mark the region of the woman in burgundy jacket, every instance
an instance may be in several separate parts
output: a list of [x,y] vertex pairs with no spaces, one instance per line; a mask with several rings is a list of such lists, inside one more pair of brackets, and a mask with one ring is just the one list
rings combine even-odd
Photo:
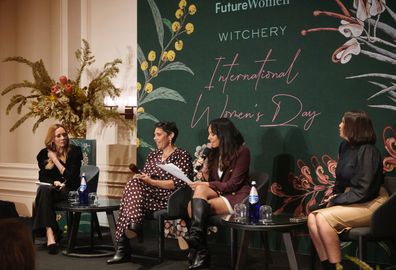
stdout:
[[207,222],[210,215],[227,214],[232,213],[234,205],[241,202],[249,194],[250,188],[249,180],[250,151],[244,144],[244,138],[238,130],[230,120],[225,118],[221,118],[210,121],[208,128],[208,139],[211,144],[212,149],[208,156],[207,165],[209,174],[205,175],[207,182],[193,182],[190,186],[194,191],[193,197],[188,208],[191,219],[191,227],[188,236],[184,238],[188,245],[189,251],[189,269],[198,269],[210,266],[210,260],[208,250],[206,244]]

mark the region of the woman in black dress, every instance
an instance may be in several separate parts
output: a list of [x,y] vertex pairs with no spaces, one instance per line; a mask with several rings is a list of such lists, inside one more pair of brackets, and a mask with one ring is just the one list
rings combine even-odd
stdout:
[[38,153],[37,158],[39,169],[39,178],[40,182],[45,182],[52,185],[40,185],[38,188],[35,203],[36,212],[33,218],[33,233],[40,234],[46,234],[48,251],[51,254],[56,254],[58,249],[56,243],[62,233],[59,229],[56,219],[56,215],[53,207],[56,202],[67,199],[67,195],[70,190],[76,190],[80,184],[80,171],[82,156],[81,148],[70,144],[68,134],[65,128],[60,124],[54,124],[49,128],[44,141],[46,147]]
[[380,153],[375,146],[376,136],[370,119],[366,113],[362,111],[353,111],[345,113],[339,126],[340,130],[340,136],[343,140],[339,148],[339,159],[337,164],[335,185],[333,189],[333,194],[327,199],[328,203],[327,208],[314,211],[308,216],[308,224],[309,232],[319,257],[324,269],[336,269],[336,265],[341,262],[341,255],[339,234],[354,227],[368,226],[373,212],[389,197],[386,191],[382,186],[383,180],[383,172],[382,161]]
[[174,122],[159,122],[155,124],[154,139],[157,149],[150,152],[148,156],[142,172],[134,175],[132,179],[128,181],[123,191],[116,231],[117,249],[113,258],[107,260],[107,264],[112,264],[124,262],[130,259],[131,250],[128,238],[132,238],[140,235],[142,230],[142,224],[146,213],[153,212],[167,207],[167,200],[174,190],[185,185],[183,181],[174,177],[157,166],[157,164],[161,164],[172,163],[181,169],[187,177],[191,179],[193,171],[191,157],[187,151],[179,148],[174,144],[178,135],[178,130]]

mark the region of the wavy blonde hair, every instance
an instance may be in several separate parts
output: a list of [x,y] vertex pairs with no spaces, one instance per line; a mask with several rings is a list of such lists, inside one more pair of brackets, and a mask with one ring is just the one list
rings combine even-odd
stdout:
[[[45,146],[49,149],[57,153],[57,157],[65,163],[66,163],[67,156],[70,150],[70,145],[68,136],[67,139],[66,144],[62,152],[59,152],[56,148],[54,142],[55,136],[55,132],[58,128],[62,128],[68,133],[66,128],[61,124],[55,124],[51,126],[50,126],[47,132],[47,134],[44,140]],[[48,159],[47,162],[46,169],[51,169],[55,166],[51,159]]]

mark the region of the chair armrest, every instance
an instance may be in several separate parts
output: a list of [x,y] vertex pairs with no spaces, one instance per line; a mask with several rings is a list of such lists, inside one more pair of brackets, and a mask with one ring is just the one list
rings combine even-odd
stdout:
[[396,237],[396,219],[391,218],[396,212],[396,193],[393,193],[386,202],[376,209],[373,214],[371,221],[372,234],[378,237]]
[[167,207],[168,217],[178,218],[187,216],[187,207],[188,203],[191,199],[192,195],[192,191],[190,187],[186,186],[184,187],[179,188],[172,193],[168,199],[168,205]]

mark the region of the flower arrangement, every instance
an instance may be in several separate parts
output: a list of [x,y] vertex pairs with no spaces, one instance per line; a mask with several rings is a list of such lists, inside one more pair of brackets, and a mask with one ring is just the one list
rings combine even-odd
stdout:
[[22,57],[10,57],[5,59],[4,62],[10,62],[12,61],[28,65],[32,70],[34,81],[32,82],[25,80],[23,82],[11,84],[3,90],[1,94],[4,95],[16,89],[22,88],[26,88],[30,89],[30,93],[26,95],[18,94],[13,95],[6,110],[7,115],[16,105],[18,114],[22,114],[22,108],[27,106],[27,112],[11,127],[10,131],[13,131],[29,118],[36,118],[37,120],[33,127],[33,133],[42,122],[50,118],[56,119],[66,127],[71,137],[85,137],[87,121],[103,120],[106,124],[111,120],[119,119],[124,122],[126,121],[115,111],[106,109],[103,101],[105,96],[109,96],[113,98],[120,95],[120,89],[116,88],[111,81],[119,72],[118,65],[122,63],[121,59],[116,59],[111,62],[105,64],[103,70],[96,75],[89,83],[88,86],[80,87],[81,76],[88,66],[94,63],[95,59],[90,49],[89,43],[83,39],[83,46],[76,51],[75,55],[80,64],[77,74],[76,79],[72,80],[63,75],[56,81],[49,76],[42,60],[36,62],[32,62]]

